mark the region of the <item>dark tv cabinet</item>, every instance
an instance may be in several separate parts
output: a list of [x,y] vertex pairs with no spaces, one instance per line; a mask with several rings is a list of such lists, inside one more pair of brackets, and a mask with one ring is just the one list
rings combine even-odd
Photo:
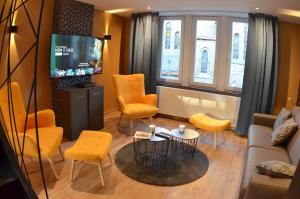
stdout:
[[64,137],[70,140],[74,140],[78,138],[79,135],[82,130],[98,130],[102,129],[104,125],[103,102],[103,86],[97,86],[99,85],[87,88],[79,88],[75,87],[71,88],[66,88],[58,91],[59,103],[60,110],[62,118],[62,126],[64,129]]

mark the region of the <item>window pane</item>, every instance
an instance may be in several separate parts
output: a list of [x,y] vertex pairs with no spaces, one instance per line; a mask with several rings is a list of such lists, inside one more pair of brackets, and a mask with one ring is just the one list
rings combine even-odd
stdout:
[[162,42],[161,59],[160,78],[168,79],[179,80],[180,62],[180,56],[181,34],[181,20],[165,20],[163,21]]
[[232,87],[242,88],[243,82],[244,70],[246,53],[247,45],[248,25],[248,23],[242,22],[232,22],[232,37],[231,56],[230,71],[229,86]]
[[212,84],[214,81],[214,75],[216,48],[217,25],[217,22],[213,20],[197,20],[196,31],[195,57],[194,64],[194,69],[193,80],[194,82]]

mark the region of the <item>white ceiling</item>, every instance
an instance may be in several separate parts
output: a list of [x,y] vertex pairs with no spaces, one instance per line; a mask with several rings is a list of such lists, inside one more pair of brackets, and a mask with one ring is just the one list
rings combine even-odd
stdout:
[[[88,3],[95,5],[95,9],[104,11],[125,8],[132,9],[131,11],[125,12],[115,13],[125,17],[129,17],[132,13],[139,12],[147,11],[147,7],[150,6],[152,11],[166,12],[175,11],[201,11],[234,12],[243,12],[241,13],[257,12],[269,14],[277,16],[282,20],[296,23],[300,23],[300,4],[300,0],[78,0],[80,1]],[[291,9],[295,11],[296,15],[299,15],[298,17],[282,13],[279,9]],[[255,7],[259,7],[261,9],[259,11],[255,11]]]

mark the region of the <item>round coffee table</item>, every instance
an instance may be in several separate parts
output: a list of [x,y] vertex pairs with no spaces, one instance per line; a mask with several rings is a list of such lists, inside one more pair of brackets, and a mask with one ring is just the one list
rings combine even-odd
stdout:
[[161,132],[169,133],[170,135],[170,131],[164,128],[158,127],[155,128],[155,133],[149,138],[151,139],[143,139],[133,138],[134,142],[134,158],[136,163],[142,166],[152,167],[155,168],[160,168],[166,166],[170,141],[170,139],[165,138],[157,136],[154,134]]
[[171,132],[172,137],[171,148],[171,153],[173,158],[178,159],[185,160],[193,158],[195,153],[198,141],[199,135],[200,134],[196,131],[191,129],[184,129],[183,133],[178,130],[180,129],[173,129]]

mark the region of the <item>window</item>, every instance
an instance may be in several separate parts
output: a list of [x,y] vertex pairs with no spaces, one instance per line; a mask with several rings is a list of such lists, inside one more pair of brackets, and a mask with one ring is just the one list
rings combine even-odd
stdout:
[[[194,67],[193,82],[197,83],[212,84],[213,84],[214,80],[215,57],[216,47],[217,26],[217,22],[214,20],[197,20],[196,23],[196,27],[195,50],[195,56]],[[208,56],[208,51],[206,50],[200,50],[202,49],[209,49],[210,53],[210,56]]]
[[206,49],[202,51],[201,58],[201,73],[207,73],[208,59],[208,53]]
[[[248,44],[247,43],[248,36],[247,38],[248,34],[248,25],[244,25],[244,36],[245,34],[244,39],[244,44]],[[247,45],[244,45],[243,56],[244,61],[246,58]]]
[[178,30],[176,33],[175,31],[175,35],[174,39],[175,37],[174,41],[175,39],[174,44],[174,49],[179,49],[180,47],[180,34]]
[[232,58],[234,59],[238,59],[239,57],[239,42],[240,44],[239,39],[239,33],[235,33],[233,37],[233,47]]
[[176,81],[179,80],[179,73],[181,65],[180,63],[181,61],[180,57],[181,53],[180,48],[181,42],[181,38],[182,20],[178,19],[164,19],[162,25],[163,35],[162,39],[162,43],[164,44],[161,49],[160,66],[160,79],[164,79]]
[[162,83],[167,82],[186,87],[201,88],[222,91],[229,91],[240,92],[242,87],[247,45],[248,26],[247,19],[237,18],[226,16],[215,17],[195,16],[168,16],[166,17],[161,17],[160,51],[159,63],[157,75],[158,80]]
[[[229,87],[241,89],[243,84],[244,69],[245,65],[245,61],[247,45],[248,27],[248,23],[244,22],[238,22],[234,21],[230,23],[232,27],[231,29],[232,33],[232,50],[231,55],[232,58],[230,62]],[[241,54],[244,56],[239,56]]]

